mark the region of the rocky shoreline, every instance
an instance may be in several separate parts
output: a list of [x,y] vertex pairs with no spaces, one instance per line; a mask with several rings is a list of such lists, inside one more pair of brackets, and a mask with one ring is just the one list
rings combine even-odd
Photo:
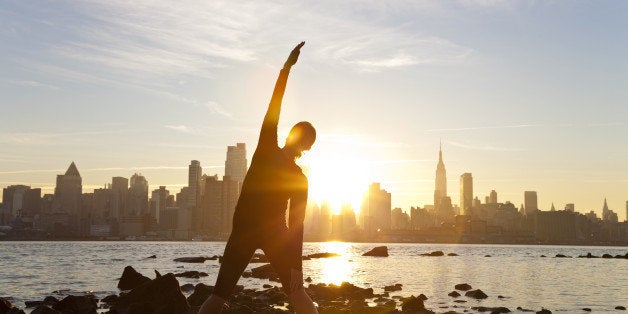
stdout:
[[[178,278],[184,277],[197,279],[209,275],[198,271],[183,271],[179,273],[160,274],[157,270],[153,279],[138,272],[131,266],[126,266],[118,282],[119,293],[108,295],[100,299],[91,293],[68,295],[62,298],[47,296],[42,300],[26,301],[26,311],[34,314],[75,313],[118,313],[122,314],[143,313],[196,313],[203,302],[213,292],[213,287],[202,283],[180,285]],[[499,306],[500,301],[509,297],[500,295],[490,296],[467,283],[456,284],[446,296],[451,302],[430,302],[430,308],[426,307],[427,296],[423,294],[417,295],[403,295],[403,285],[399,283],[379,288],[384,291],[376,294],[372,288],[362,288],[346,281],[339,285],[320,283],[312,283],[312,279],[306,278],[306,291],[318,305],[319,313],[508,313],[513,312],[552,313],[549,308],[529,309],[522,307],[511,308]],[[238,285],[234,294],[229,298],[228,306],[222,313],[290,313],[290,307],[287,302],[287,298],[280,288],[278,276],[263,254],[256,254],[251,262],[263,264],[244,273],[243,276],[269,280],[260,290]],[[14,306],[8,298],[0,298],[0,314],[8,313],[13,314],[25,313],[25,311]],[[207,260],[220,260],[220,256],[204,257],[205,256],[176,258],[175,262],[186,263],[203,263]],[[385,246],[379,246],[367,252],[362,256],[387,257],[389,252]],[[458,254],[436,251],[419,255],[429,258],[455,258]],[[337,254],[324,252],[303,256],[304,260],[316,258],[334,258]],[[589,253],[577,257],[584,258],[628,258],[628,254],[612,256],[607,254],[598,257]],[[625,307],[621,305],[608,305],[607,311],[626,311]],[[579,312],[588,312],[592,309],[584,307]],[[429,296],[432,298],[442,300],[441,296]],[[558,254],[554,258],[569,258]],[[153,255],[146,258],[157,258]]]

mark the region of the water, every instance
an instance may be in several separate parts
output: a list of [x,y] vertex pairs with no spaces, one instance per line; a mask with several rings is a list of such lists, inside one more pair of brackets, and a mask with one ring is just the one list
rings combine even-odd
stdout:
[[[600,256],[605,253],[615,255],[628,253],[628,248],[610,247],[574,247],[538,246],[415,244],[387,244],[391,256],[386,258],[364,257],[361,254],[380,244],[330,242],[332,243],[304,243],[304,255],[321,252],[338,252],[341,257],[303,261],[304,275],[312,278],[313,282],[338,283],[346,281],[362,287],[373,287],[376,293],[382,293],[384,285],[403,284],[403,290],[390,294],[404,296],[424,294],[429,298],[425,306],[437,311],[456,310],[451,306],[504,306],[514,310],[519,307],[538,310],[542,307],[558,312],[574,313],[588,306],[595,312],[613,311],[616,305],[628,306],[628,259],[603,259],[551,258],[557,254],[574,256],[589,253]],[[153,278],[155,269],[162,273],[196,270],[209,273],[209,277],[198,279],[179,278],[180,284],[202,282],[212,286],[219,267],[218,261],[207,261],[203,264],[175,263],[172,259],[185,256],[222,255],[224,242],[0,242],[0,297],[12,297],[12,302],[23,309],[25,300],[42,300],[45,296],[92,291],[99,297],[118,292],[116,285],[124,267],[130,265],[146,276]],[[483,290],[490,298],[478,301],[463,297],[468,303],[456,304],[447,294],[454,290],[454,285],[465,282]],[[252,288],[259,288],[269,281],[243,277],[239,283]],[[417,255],[438,250],[460,256],[426,257]],[[145,259],[152,255],[157,255],[157,259]],[[68,289],[57,294],[51,292]],[[507,297],[499,300],[498,295]],[[251,264],[250,268],[261,264]]]

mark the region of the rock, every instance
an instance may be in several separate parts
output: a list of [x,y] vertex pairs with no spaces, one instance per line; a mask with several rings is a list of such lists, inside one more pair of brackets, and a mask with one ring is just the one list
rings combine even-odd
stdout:
[[419,254],[422,256],[428,256],[435,257],[444,256],[444,252],[440,251],[433,251],[435,252],[427,253]]
[[535,312],[534,310],[522,308],[523,307],[518,307],[516,308],[518,311],[525,312]]
[[182,285],[180,289],[185,292],[193,291],[194,289],[194,285],[189,283],[187,284]]
[[407,313],[435,313],[425,308],[423,300],[419,298],[412,296],[410,296],[410,297],[404,300],[401,307],[402,307],[402,312]]
[[105,297],[101,300],[101,302],[109,304],[113,304],[114,303],[118,300],[118,296],[116,295],[109,295]]
[[384,288],[384,291],[392,292],[393,291],[398,291],[402,290],[402,284],[396,284],[394,285],[385,286]]
[[626,310],[626,307],[622,306],[616,306],[615,309],[618,310]]
[[337,300],[341,299],[348,300],[362,300],[374,297],[373,290],[372,288],[361,288],[347,282],[343,282],[340,286],[332,284],[327,285],[322,283],[316,284],[310,284],[307,289],[312,293],[312,297],[316,300]]
[[142,284],[150,281],[150,279],[138,272],[131,266],[126,266],[123,271],[123,273],[118,283],[117,287],[122,290],[130,290]]
[[465,303],[468,301],[464,300],[455,300],[452,302],[459,303]]
[[5,314],[24,314],[24,311],[21,310],[16,307],[8,300],[4,298],[0,298],[0,313]]
[[311,258],[307,256],[302,256],[302,260],[311,260]]
[[472,307],[472,309],[476,310],[479,312],[489,312],[492,314],[506,313],[510,313],[511,312],[508,308],[504,307]]
[[312,282],[312,278],[308,276],[304,281],[309,283]]
[[587,254],[588,255],[583,255],[577,256],[580,258],[599,258],[599,256],[592,255],[589,251]]
[[118,313],[186,313],[190,307],[185,297],[180,290],[179,283],[174,275],[170,273],[145,283],[135,288],[128,293],[119,297],[117,302],[111,309]]
[[30,308],[39,306],[44,304],[44,302],[42,301],[25,301],[25,304],[26,308]]
[[553,313],[549,310],[542,308],[541,310],[536,312],[536,314],[549,314]]
[[609,254],[604,254],[603,253],[602,258],[613,258],[613,256]]
[[46,305],[41,305],[37,307],[29,314],[61,314],[62,312],[55,310],[50,307]]
[[483,257],[493,257],[490,255],[486,255]]
[[156,277],[157,278],[161,277],[162,275],[156,270],[154,270]]
[[447,254],[447,256],[460,256],[458,254],[454,253],[451,253]]
[[500,295],[499,294],[497,298],[499,299],[503,299],[507,298],[507,297]]
[[269,262],[267,258],[264,254],[259,253],[255,253],[249,262],[249,264],[256,263],[267,263]]
[[188,271],[176,274],[175,273],[175,277],[192,278],[198,279],[199,278],[208,276],[208,274],[204,272],[192,271]]
[[210,296],[213,291],[213,286],[209,286],[202,283],[198,283],[194,288],[194,292],[187,298],[188,303],[192,306],[199,306]]
[[69,295],[54,305],[52,309],[65,313],[97,313],[97,300],[91,295],[81,296],[77,296]]
[[457,291],[453,291],[451,292],[447,295],[455,298],[460,296],[460,292],[459,294]]
[[156,257],[156,255],[152,255],[148,257],[145,258],[148,259],[155,259]]
[[482,291],[483,290],[478,289],[476,290],[467,291],[465,294],[465,296],[477,299],[484,299],[489,297]]
[[337,257],[342,255],[335,253],[324,252],[322,253],[316,253],[307,255],[307,257],[312,258],[324,258]]
[[547,257],[545,255],[541,255],[540,257]]
[[583,308],[582,310],[586,312],[590,312],[593,311],[589,308]]
[[388,257],[389,255],[387,246],[377,246],[379,247],[375,247],[369,251],[361,255],[363,256],[367,256],[384,257]]
[[263,288],[268,289],[268,288],[272,288],[273,286],[269,284],[263,284]]
[[255,278],[263,279],[267,279],[279,282],[279,276],[271,265],[272,264],[266,264],[261,266],[254,268],[251,269],[251,276]]
[[212,258],[201,256],[197,257],[187,257],[175,258],[174,260],[175,262],[194,263],[203,263],[207,260],[213,259]]
[[52,306],[53,305],[59,302],[59,301],[56,297],[52,296],[48,296],[43,299],[44,304]]
[[562,254],[557,254],[556,253],[555,258],[571,258],[571,256],[567,256]]
[[461,283],[463,284],[456,284],[454,288],[457,290],[466,291],[471,290],[472,288],[472,286],[466,283]]

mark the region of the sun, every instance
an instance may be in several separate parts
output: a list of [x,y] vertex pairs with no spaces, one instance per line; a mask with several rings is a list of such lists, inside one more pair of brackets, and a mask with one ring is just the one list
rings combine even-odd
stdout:
[[359,211],[363,196],[368,187],[368,182],[369,172],[365,162],[360,159],[360,155],[356,152],[349,151],[346,147],[342,149],[315,150],[306,154],[302,159],[300,163],[305,169],[308,176],[309,186],[309,200],[315,202],[327,202],[330,206],[334,214],[338,214],[343,204],[350,204],[355,212]]

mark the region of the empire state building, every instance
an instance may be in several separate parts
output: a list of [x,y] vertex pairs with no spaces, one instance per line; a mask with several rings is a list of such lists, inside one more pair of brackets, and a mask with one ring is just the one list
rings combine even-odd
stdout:
[[436,208],[441,200],[443,198],[447,196],[447,188],[446,171],[442,156],[442,143],[439,150],[439,159],[436,170],[435,184],[434,199],[434,204]]

